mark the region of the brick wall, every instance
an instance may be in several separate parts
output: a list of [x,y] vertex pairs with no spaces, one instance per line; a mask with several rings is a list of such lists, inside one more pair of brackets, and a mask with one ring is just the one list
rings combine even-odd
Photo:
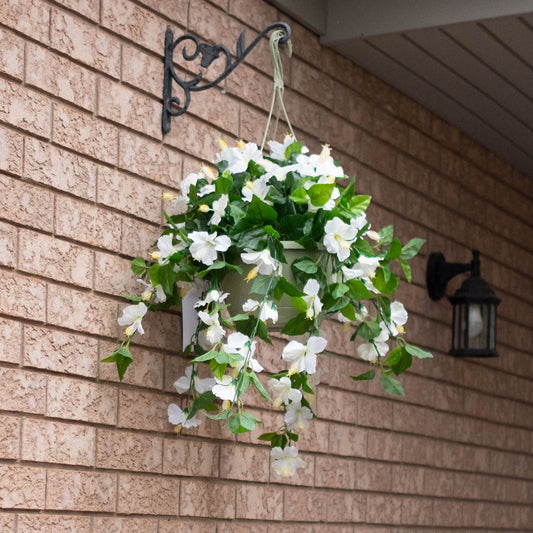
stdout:
[[[267,24],[285,17],[261,0],[3,0],[0,4],[0,510],[0,532],[241,532],[276,533],[533,531],[533,224],[533,182],[409,99],[321,45],[314,35],[294,23],[294,58],[286,63],[286,102],[298,136],[315,151],[326,141],[349,174],[357,173],[359,191],[373,195],[372,219],[379,225],[394,223],[401,240],[420,235],[428,240],[421,257],[414,261],[414,283],[399,295],[411,314],[408,331],[411,340],[434,352],[434,361],[415,365],[405,378],[406,400],[392,399],[373,384],[356,384],[346,377],[363,369],[340,326],[326,324],[334,357],[322,357],[317,409],[321,418],[311,426],[300,447],[309,467],[288,481],[279,480],[268,467],[268,448],[247,435],[234,438],[209,423],[176,437],[166,419],[166,405],[175,398],[171,384],[185,366],[175,352],[181,341],[176,317],[169,314],[146,323],[147,335],[137,339],[136,361],[120,384],[111,366],[99,363],[113,348],[120,335],[116,321],[123,304],[118,293],[138,290],[127,261],[152,245],[161,222],[161,192],[177,188],[181,178],[215,155],[217,137],[260,141],[270,100],[270,68],[266,41],[227,80],[226,95],[217,89],[195,95],[189,113],[173,121],[172,130],[163,140],[160,128],[163,35],[167,25],[234,48],[238,33],[247,28],[249,39]],[[451,309],[447,302],[431,303],[425,292],[425,260],[430,251],[442,251],[449,260],[469,262],[473,246],[482,252],[482,273],[500,297],[499,358],[486,361],[453,359],[444,355],[449,348]],[[276,425],[276,414],[254,403],[266,427]],[[260,353],[267,369],[279,354],[281,344]]]

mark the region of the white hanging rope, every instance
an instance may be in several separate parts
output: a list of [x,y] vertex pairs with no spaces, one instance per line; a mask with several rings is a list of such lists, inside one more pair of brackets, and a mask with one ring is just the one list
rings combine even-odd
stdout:
[[[270,41],[270,51],[273,70],[273,94],[268,118],[261,146],[261,151],[263,151],[270,125],[276,100],[278,100],[278,112],[276,118],[275,128],[273,138],[275,138],[280,114],[282,110],[290,132],[293,137],[295,137],[283,100],[284,89],[283,68],[279,48],[279,41],[287,34],[282,30],[276,30],[271,34]],[[292,57],[292,43],[289,39],[286,44],[286,51],[288,56]]]

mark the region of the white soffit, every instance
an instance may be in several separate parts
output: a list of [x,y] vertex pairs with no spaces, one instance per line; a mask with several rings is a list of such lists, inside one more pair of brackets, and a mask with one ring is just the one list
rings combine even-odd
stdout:
[[423,105],[533,178],[533,0],[312,0],[278,0],[273,3],[320,35],[322,44],[329,46]]

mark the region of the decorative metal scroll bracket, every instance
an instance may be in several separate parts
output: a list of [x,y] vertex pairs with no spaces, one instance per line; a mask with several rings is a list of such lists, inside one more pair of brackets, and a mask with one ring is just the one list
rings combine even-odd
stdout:
[[[271,31],[275,29],[282,29],[286,34],[280,39],[279,44],[286,44],[291,39],[291,29],[289,25],[283,22],[276,22],[265,28],[252,42],[249,46],[245,48],[245,31],[241,33],[236,44],[236,57],[233,61],[231,52],[223,45],[212,45],[200,42],[196,36],[188,34],[180,37],[174,41],[174,36],[171,29],[167,28],[165,36],[164,67],[163,94],[162,128],[163,134],[169,133],[171,126],[171,117],[180,116],[188,110],[191,100],[191,92],[202,91],[215,86],[227,77],[245,58],[256,45]],[[188,53],[184,45],[182,54],[185,61],[194,61],[200,54],[201,58],[200,63],[202,68],[208,68],[222,53],[225,58],[225,69],[215,80],[199,85],[203,78],[203,72],[198,73],[193,79],[187,81],[180,78],[175,71],[173,57],[176,47],[185,41],[192,41],[195,47],[193,53]],[[184,92],[184,102],[172,95],[172,86],[174,80]]]

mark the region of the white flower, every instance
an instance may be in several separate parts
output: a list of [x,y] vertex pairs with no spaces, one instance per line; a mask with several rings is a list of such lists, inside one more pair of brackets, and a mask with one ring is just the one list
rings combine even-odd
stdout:
[[294,340],[288,343],[283,350],[281,358],[291,363],[288,373],[291,375],[295,373],[304,371],[309,374],[312,374],[316,372],[316,355],[324,350],[327,344],[326,339],[316,336],[312,336],[308,340],[306,345]]
[[217,236],[216,232],[209,234],[204,231],[195,231],[188,234],[188,238],[193,241],[190,247],[190,252],[194,259],[209,266],[213,264],[217,257],[217,251],[226,251],[231,245],[231,241],[229,237],[225,235]]
[[381,329],[380,334],[374,338],[372,342],[362,344],[358,346],[357,350],[361,358],[367,361],[375,361],[379,356],[382,357],[388,352],[388,346],[387,342],[389,338],[389,334],[386,327],[383,323],[380,325]]
[[284,477],[288,477],[293,476],[298,468],[302,468],[306,466],[306,464],[298,455],[298,449],[294,446],[288,446],[284,448],[275,447],[271,449],[271,457],[273,460],[272,467],[277,474]]
[[267,183],[270,178],[264,175],[259,178],[255,180],[248,180],[245,184],[241,191],[242,193],[243,200],[247,202],[251,202],[253,197],[256,196],[268,205],[273,205],[272,201],[266,200],[266,197],[270,191],[270,187]]
[[160,237],[157,241],[157,245],[158,251],[154,251],[151,255],[153,259],[158,261],[159,264],[166,264],[171,256],[176,253],[182,250],[187,246],[177,237],[177,244],[173,244],[174,235],[170,234],[167,234]]
[[320,154],[321,155],[313,154],[311,156],[299,155],[297,159],[299,166],[298,171],[302,177],[309,176],[323,176],[337,178],[341,178],[345,176],[342,167],[335,165],[333,158],[331,158],[329,146],[324,145]]
[[[286,148],[295,142],[296,138],[288,133],[284,136],[283,144],[272,140],[267,143],[270,149],[270,154],[272,158],[278,161],[284,161]],[[301,153],[307,153],[308,151],[307,147],[302,147]]]
[[358,229],[351,224],[347,224],[337,217],[335,217],[324,225],[325,235],[323,241],[325,247],[330,254],[336,254],[340,262],[346,260],[350,254],[350,246],[357,236]]
[[223,338],[225,334],[225,330],[221,326],[219,320],[218,314],[211,315],[203,311],[198,312],[198,316],[203,323],[209,326],[205,332],[205,337],[208,342],[212,345],[216,344]]
[[212,391],[214,395],[224,401],[232,401],[235,399],[236,391],[236,386],[232,383],[233,379],[230,375],[224,375],[221,380],[215,378],[216,384],[212,387]]
[[181,184],[181,188],[183,196],[187,197],[190,191],[190,187],[197,184],[198,180],[206,178],[203,172],[199,172],[197,173],[191,173],[183,180]]
[[359,279],[364,278],[368,279],[373,278],[378,267],[381,259],[380,257],[368,257],[361,255],[358,259],[356,264],[350,268],[343,265],[342,270],[347,280],[354,279]]
[[[137,279],[138,282],[142,284],[146,287],[141,296],[143,300],[148,301],[153,299],[153,303],[157,304],[158,303],[162,303],[166,301],[166,295],[161,285],[159,284],[154,287],[151,283],[148,283],[141,279]],[[153,296],[155,292],[155,297]]]
[[266,275],[271,275],[274,271],[278,270],[280,264],[279,261],[272,257],[269,250],[265,249],[261,251],[256,251],[246,248],[241,255],[241,260],[246,264],[253,264],[255,266],[249,273],[245,279],[248,281],[254,278],[259,274]]
[[142,302],[135,305],[130,305],[124,308],[122,316],[118,320],[118,324],[122,326],[127,326],[125,333],[128,336],[132,336],[137,330],[141,335],[145,333],[142,324],[142,320],[149,308]]
[[300,430],[305,429],[308,425],[308,420],[312,419],[313,415],[312,411],[308,407],[302,406],[300,402],[293,402],[288,405],[284,418],[287,428],[291,431],[295,429]]
[[309,279],[303,289],[303,291],[307,295],[301,298],[305,301],[308,308],[306,312],[306,318],[311,319],[318,315],[321,312],[323,304],[318,296],[320,290],[320,286],[317,280],[313,279]]
[[223,350],[227,353],[240,355],[243,359],[231,365],[239,371],[243,368],[246,358],[248,362],[247,366],[257,373],[262,371],[263,367],[253,357],[256,347],[256,342],[251,340],[249,337],[239,332],[235,332],[228,336],[228,342],[223,345]]
[[201,420],[195,417],[187,420],[188,413],[175,404],[170,404],[168,407],[168,419],[171,424],[185,428],[189,428],[196,427],[201,424]]
[[296,164],[284,166],[281,166],[268,160],[264,160],[262,165],[265,169],[266,173],[264,175],[265,180],[268,184],[270,178],[274,177],[277,181],[281,182],[285,181],[286,177],[289,172],[297,170],[298,165]]
[[176,380],[173,384],[179,394],[189,391],[191,384],[191,378],[193,382],[194,387],[197,392],[201,394],[205,392],[210,390],[214,386],[215,382],[213,378],[205,378],[201,379],[196,375],[192,379],[192,372],[193,368],[190,364],[185,370],[185,375]]
[[405,308],[401,302],[394,301],[396,302],[391,303],[390,309],[391,311],[391,323],[390,327],[391,331],[394,336],[404,333],[404,325],[408,319],[408,314]]
[[216,161],[227,161],[228,165],[228,169],[232,174],[245,172],[247,170],[249,162],[252,160],[259,163],[263,158],[262,153],[255,143],[245,143],[241,140],[237,146],[229,148],[223,140],[220,144],[222,149],[216,156]]
[[200,307],[204,307],[213,302],[222,303],[229,294],[230,293],[222,293],[215,289],[211,289],[213,290],[208,291],[206,295],[204,300],[198,300],[194,306],[196,308]]
[[[278,319],[278,311],[274,303],[270,301],[265,301],[262,306],[260,311],[259,318],[262,321],[272,320],[272,323],[275,324]],[[244,312],[248,313],[253,312],[259,309],[261,304],[257,301],[252,299],[248,299],[242,306]]]
[[229,201],[228,195],[224,194],[218,199],[214,201],[212,205],[213,214],[211,218],[208,223],[210,225],[215,225],[219,224],[222,218],[225,214],[226,209]]
[[268,385],[272,393],[273,398],[272,399],[274,407],[279,407],[283,404],[288,405],[289,401],[298,403],[301,402],[302,394],[300,390],[292,388],[291,382],[289,378],[284,376],[279,379],[280,380],[273,378],[269,380]]

